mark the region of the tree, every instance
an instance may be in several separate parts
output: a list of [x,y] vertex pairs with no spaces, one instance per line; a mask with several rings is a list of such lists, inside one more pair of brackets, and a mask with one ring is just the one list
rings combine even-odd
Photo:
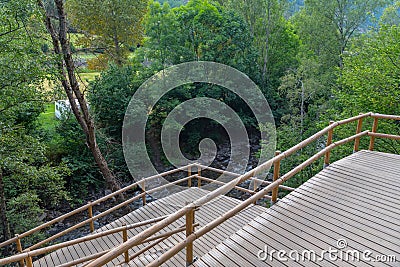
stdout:
[[89,111],[88,105],[84,95],[80,89],[80,86],[76,77],[76,72],[69,41],[67,37],[67,19],[63,0],[54,0],[57,12],[58,25],[57,26],[53,20],[53,16],[49,14],[42,1],[38,0],[38,5],[43,13],[43,20],[47,30],[51,38],[55,55],[57,56],[56,65],[58,72],[58,77],[70,102],[72,110],[86,137],[86,143],[93,155],[94,159],[100,170],[105,180],[108,187],[113,191],[117,191],[120,187],[110,169],[107,162],[99,148],[96,137],[95,123]]
[[298,49],[300,44],[298,36],[294,32],[292,24],[285,19],[284,15],[288,5],[287,1],[267,0],[269,1],[255,0],[230,0],[226,1],[221,1],[223,5],[237,13],[244,18],[249,26],[252,43],[258,53],[257,63],[258,71],[261,75],[257,80],[267,98],[276,118],[278,122],[283,114],[287,112],[285,108],[286,104],[284,99],[282,99],[278,93],[278,88],[280,84],[280,78],[285,75],[286,71],[296,68],[298,64],[297,57]]
[[38,139],[36,121],[39,114],[43,109],[47,94],[43,87],[43,82],[52,71],[51,62],[52,58],[42,53],[41,48],[45,42],[43,38],[44,30],[39,19],[35,0],[22,0],[20,1],[3,1],[0,5],[0,54],[0,184],[0,213],[2,234],[1,239],[8,239],[15,233],[21,233],[35,226],[40,222],[39,215],[42,215],[44,209],[53,208],[68,197],[64,187],[63,175],[69,171],[63,165],[51,164],[46,157],[47,147]]
[[51,166],[46,156],[46,146],[34,137],[27,135],[23,128],[12,130],[2,130],[0,133],[0,186],[1,212],[3,235],[3,239],[9,239],[12,234],[21,233],[38,225],[44,208],[54,208],[63,200],[68,199],[68,195],[64,188],[64,182],[63,177],[68,171],[65,166]]
[[[259,76],[256,62],[258,58],[249,33],[248,27],[243,19],[231,10],[214,3],[196,0],[177,8],[170,8],[168,4],[161,5],[157,2],[151,2],[146,18],[145,27],[147,36],[143,46],[136,50],[133,60],[136,65],[120,67],[113,66],[91,85],[90,102],[96,115],[97,121],[109,140],[118,145],[121,140],[120,131],[126,107],[132,95],[145,79],[167,66],[195,60],[208,60],[223,63],[241,70],[252,78]],[[228,90],[216,85],[200,83],[194,83],[176,88],[161,98],[150,114],[147,125],[147,141],[157,166],[163,158],[158,148],[161,131],[161,126],[168,113],[181,103],[196,97],[210,97],[224,102],[233,108],[239,114],[246,126],[256,128],[255,120],[246,104],[237,96]],[[197,150],[197,145],[202,136],[214,132],[217,126],[204,119],[185,127],[181,140],[184,148],[191,152],[191,157]],[[224,137],[216,133],[212,138],[219,141]],[[119,162],[116,154],[113,162]]]
[[26,128],[31,128],[37,116],[43,109],[43,105],[46,95],[42,85],[48,73],[51,73],[51,69],[47,63],[48,59],[41,51],[43,29],[35,26],[38,21],[35,17],[38,11],[32,7],[32,1],[26,0],[22,1],[8,1],[0,4],[0,10],[0,112],[0,128],[22,124]]
[[361,112],[373,111],[388,114],[398,114],[400,109],[400,92],[399,88],[400,80],[400,27],[396,25],[383,25],[377,33],[370,32],[369,34],[361,38],[360,45],[354,48],[349,55],[344,58],[344,66],[341,77],[343,88],[336,92],[340,102],[347,113],[354,114]]
[[251,76],[255,73],[255,62],[257,59],[248,30],[247,26],[243,20],[230,10],[223,7],[218,4],[200,0],[192,0],[186,5],[171,9],[168,4],[161,5],[157,2],[152,2],[150,5],[149,15],[146,21],[146,34],[148,38],[144,44],[145,55],[152,64],[157,64],[161,62],[162,66],[196,60],[204,60],[224,63],[237,68],[245,72]]
[[333,62],[336,66],[343,67],[342,57],[349,45],[351,39],[361,28],[366,21],[371,18],[378,8],[384,7],[388,1],[384,0],[368,0],[362,1],[350,0],[327,1],[317,0],[306,0],[304,9],[301,12],[298,22],[299,33],[309,46],[309,48],[317,54],[321,51],[325,51],[331,54],[335,60]]
[[380,20],[381,23],[387,25],[399,25],[400,23],[400,1],[395,1],[394,3],[385,8],[384,12],[381,17]]
[[112,61],[120,65],[125,61],[130,48],[142,43],[143,32],[142,23],[147,7],[147,0],[132,1],[107,0],[100,3],[94,0],[71,0],[67,2],[67,7],[72,25],[76,27],[85,35],[82,41],[89,45],[105,49],[106,53]]

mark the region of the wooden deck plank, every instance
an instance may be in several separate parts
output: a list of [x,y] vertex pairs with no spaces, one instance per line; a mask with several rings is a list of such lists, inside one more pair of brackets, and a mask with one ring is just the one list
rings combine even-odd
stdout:
[[[370,232],[376,231],[380,234],[379,230],[376,229],[381,229],[380,224],[384,227],[386,225],[396,230],[398,226],[395,224],[390,224],[383,221],[377,215],[376,217],[370,216],[366,216],[359,211],[352,211],[351,208],[345,207],[340,206],[340,204],[333,204],[330,206],[329,203],[322,203],[322,201],[313,199],[313,196],[309,196],[305,197],[302,195],[296,194],[292,195],[297,198],[292,201],[301,203],[302,205],[306,207],[309,205],[314,205],[313,208],[317,207],[320,209],[329,210],[330,207],[333,209],[337,209],[340,213],[340,214],[334,212],[331,216],[339,219],[345,216],[351,220],[359,222],[359,217],[362,222],[363,219],[366,225],[376,224],[378,226],[371,227]],[[310,204],[309,203],[305,204],[300,202],[305,200],[311,202]],[[289,203],[290,206],[293,203]],[[367,220],[371,218],[373,220]],[[346,214],[344,215],[342,217],[342,214]],[[361,216],[365,218],[361,218]]]
[[[264,232],[262,233],[280,242],[279,236],[283,237],[290,236],[290,239],[286,238],[286,247],[285,251],[295,250],[299,252],[307,250],[311,250],[315,252],[319,255],[321,255],[322,251],[330,247],[336,240],[332,238],[330,239],[323,235],[323,238],[314,231],[304,232],[304,228],[298,218],[292,215],[284,220],[279,215],[275,214],[276,211],[271,210],[268,217],[266,217],[266,213],[262,214],[253,221],[248,224],[253,226],[255,230],[260,229]],[[264,224],[268,224],[272,227],[268,232]],[[351,266],[351,264],[343,262],[343,266]],[[332,263],[324,262],[324,265],[333,265]],[[270,239],[266,238],[269,245]],[[277,234],[272,232],[276,230]],[[308,260],[306,264],[309,264]]]
[[377,205],[381,204],[390,207],[396,208],[396,203],[390,202],[394,199],[378,193],[372,192],[367,189],[362,188],[356,185],[348,184],[344,187],[337,184],[333,184],[330,180],[338,177],[334,177],[324,174],[320,174],[316,176],[316,179],[310,180],[309,184],[318,187],[325,188],[323,189],[341,190],[343,193],[348,194],[362,198],[366,201],[371,201]]
[[[361,201],[363,202],[365,206],[371,207],[375,210],[381,210],[382,212],[396,216],[400,214],[399,210],[391,205],[384,205],[383,199],[378,200],[374,201],[366,197],[358,196],[359,195],[349,193],[344,190],[345,189],[341,190],[333,187],[327,188],[317,184],[314,184],[310,182],[300,189],[308,192],[312,191],[311,193],[315,192],[318,196],[326,194],[333,197],[340,198],[340,200],[344,202],[355,203]],[[341,187],[344,188],[346,187]]]
[[[143,207],[130,213],[111,223],[96,230],[95,233],[121,226],[123,222],[129,224],[173,213],[181,207],[185,205],[187,201],[192,201],[208,193],[205,189],[191,188],[165,198],[155,201],[149,203]],[[196,256],[201,257],[235,232],[245,225],[249,221],[254,218],[254,214],[260,214],[267,209],[257,206],[253,206],[245,210],[242,215],[233,218],[219,228],[212,231],[194,242],[194,251]],[[121,243],[122,239],[120,232],[112,235],[86,242],[83,244],[73,246],[51,253],[38,261],[35,261],[35,266],[38,266],[46,261],[46,266],[54,266],[58,264],[92,254],[95,249],[109,249]],[[224,196],[216,199],[214,203],[210,205],[206,205],[196,212],[196,221],[203,225],[209,222],[240,203],[241,201]],[[137,258],[129,264],[135,266],[145,266],[174,245],[183,240],[185,234],[183,232],[172,236]],[[185,251],[182,251],[162,266],[183,266],[185,263]],[[170,225],[160,233],[175,229],[179,226],[184,224],[184,218]],[[129,230],[128,235],[130,238],[149,226]],[[56,264],[48,264],[48,259],[58,259],[57,253],[64,252],[65,256],[60,258]],[[123,262],[123,255],[119,257],[106,266],[114,266]],[[132,254],[144,247],[146,245],[140,245],[128,251]]]
[[[339,217],[337,213],[338,209],[329,205],[319,205],[322,203],[316,203],[304,202],[302,199],[289,197],[288,198],[292,202],[299,202],[301,205],[300,209],[312,212],[315,211],[315,206],[319,207],[319,211],[320,213],[328,216],[334,220],[336,220],[342,223],[352,225],[360,228],[369,233],[376,235],[378,233],[379,238],[385,238],[392,243],[393,237],[400,239],[400,233],[397,231],[395,231],[391,228],[396,225],[387,223],[386,225],[384,221],[377,222],[372,220],[372,225],[370,219],[367,219],[356,214],[344,210],[340,210],[341,214]],[[287,199],[283,200],[287,202]],[[289,203],[290,206],[292,203]]]
[[[236,247],[239,254],[264,244],[277,249],[281,248],[312,249],[316,251],[328,250],[330,246],[335,248],[337,240],[343,238],[348,242],[348,246],[342,251],[356,250],[362,252],[367,249],[373,252],[373,256],[383,254],[396,256],[398,262],[371,262],[364,260],[357,262],[353,261],[333,261],[325,257],[324,261],[315,264],[321,266],[368,266],[400,266],[400,197],[398,193],[400,186],[400,156],[376,152],[361,151],[332,164],[307,182],[281,200],[266,212],[257,217],[206,255],[208,255],[221,246],[237,242],[243,246]],[[385,169],[385,164],[391,165]],[[374,166],[375,160],[379,163]],[[215,258],[220,254],[214,254]],[[201,258],[197,264],[201,264]]]
[[[349,266],[400,266],[400,197],[398,193],[400,186],[400,156],[372,151],[360,151],[332,164],[269,209],[253,205],[201,237],[194,242],[194,254],[200,258],[192,265],[197,267],[226,266],[297,266]],[[346,261],[341,254],[338,261],[331,260],[326,254],[323,261],[314,262],[304,261],[280,261],[275,254],[272,262],[262,261],[257,258],[257,252],[265,246],[274,250],[299,251],[311,250],[317,253],[336,247],[336,241],[343,237],[349,244],[343,251],[355,250],[361,252],[368,249],[375,256],[382,254],[397,256],[397,263],[380,263],[363,260],[358,262]],[[173,213],[187,203],[205,195],[208,191],[194,187],[152,202],[97,230],[99,232],[119,226],[124,222],[129,224]],[[34,266],[52,266],[119,245],[122,241],[121,233],[61,249],[35,261]],[[201,227],[239,204],[240,200],[222,196],[197,210],[195,217]],[[130,262],[129,266],[144,266],[156,259],[167,250],[184,239],[185,232],[170,237]],[[161,266],[185,266],[185,250],[183,250]],[[184,217],[163,229],[160,233],[172,230],[184,224]],[[128,230],[128,236],[132,237],[150,226]],[[123,262],[123,256],[121,255],[106,266],[114,266]],[[142,244],[129,250],[131,255],[146,245]]]
[[[237,240],[237,243],[241,244],[243,247],[252,253],[257,255],[258,252],[261,248],[261,250],[265,249],[265,243],[262,238],[266,236],[262,234],[261,235],[260,231],[256,232],[255,234],[251,233],[251,226],[247,226],[249,227],[245,227],[239,231],[234,235],[231,236],[233,240]],[[272,255],[272,259],[274,266],[286,266],[288,265],[284,263],[286,262],[281,262],[277,260],[276,255]],[[269,244],[270,245],[269,249],[273,249],[277,251],[279,250],[280,244],[276,243],[276,246],[272,247],[274,245],[271,241]],[[272,260],[269,259],[267,259],[263,262],[268,265],[268,262]],[[251,244],[250,242],[249,244],[248,240],[252,240]],[[266,255],[260,255],[262,257]]]
[[[303,211],[291,209],[293,206],[291,205],[286,207],[291,210],[289,211],[299,224],[302,224],[308,228],[313,229],[315,235],[318,235],[322,237],[330,237],[336,240],[346,237],[346,240],[349,241],[349,246],[360,251],[363,251],[368,249],[375,252],[377,254],[386,254],[391,255],[397,253],[391,249],[394,247],[388,248],[378,243],[378,238],[372,240],[368,239],[367,235],[360,230],[350,226],[342,223],[338,223],[334,224],[334,220],[331,220],[314,216],[312,221],[309,220],[309,216],[306,217]],[[335,242],[331,242],[330,246],[334,247],[336,243]],[[288,213],[281,212],[279,209],[279,214],[283,214],[288,215]],[[302,214],[305,217],[301,217]]]
[[397,219],[396,214],[393,214],[386,210],[380,209],[373,206],[369,206],[363,202],[357,203],[357,200],[351,198],[345,197],[341,194],[334,194],[330,193],[325,194],[315,190],[311,193],[305,188],[300,188],[294,195],[301,197],[307,201],[308,196],[317,200],[317,202],[321,202],[325,201],[325,203],[334,205],[339,208],[350,211],[355,210],[362,212],[369,212],[373,214],[379,218],[384,218],[389,221]]
[[376,186],[385,190],[392,190],[393,186],[396,187],[397,185],[398,173],[397,175],[385,173],[380,171],[373,168],[368,168],[357,164],[345,165],[342,163],[340,164],[335,164],[330,166],[324,170],[324,173],[334,172],[339,174],[342,176],[348,176],[350,179],[358,181],[359,180],[365,183],[371,183],[372,186]]
[[[384,175],[385,174],[380,174],[371,170],[362,170],[357,164],[357,167],[351,167],[355,169],[350,169],[346,170],[346,167],[338,165],[333,166],[328,168],[323,174],[324,175],[331,173],[340,177],[345,177],[351,181],[359,182],[363,185],[368,185],[372,190],[377,188],[386,191],[391,191],[398,186],[397,182],[388,180]],[[397,176],[392,176],[395,177]]]

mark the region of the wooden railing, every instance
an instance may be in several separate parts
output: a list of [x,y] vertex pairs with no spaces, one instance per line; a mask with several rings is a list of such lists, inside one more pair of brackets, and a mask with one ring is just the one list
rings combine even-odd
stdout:
[[[387,115],[367,113],[336,122],[330,122],[330,125],[291,148],[281,153],[276,153],[276,156],[252,170],[236,178],[230,182],[187,205],[161,221],[117,247],[113,249],[108,253],[89,263],[88,267],[102,266],[120,255],[125,251],[158,232],[166,226],[172,223],[180,218],[196,207],[200,207],[213,199],[226,193],[246,180],[250,179],[260,172],[274,165],[274,181],[264,188],[223,215],[203,226],[191,234],[183,241],[177,244],[150,264],[147,266],[158,266],[165,262],[175,255],[184,248],[190,246],[194,241],[237,214],[256,201],[264,197],[271,191],[276,190],[272,195],[277,195],[277,188],[289,179],[320,158],[324,157],[325,168],[330,162],[330,152],[335,148],[344,144],[354,141],[354,152],[358,151],[359,142],[361,137],[370,136],[370,150],[372,150],[375,138],[380,137],[400,140],[400,136],[376,133],[378,119],[383,119],[400,120],[400,116]],[[326,147],[296,167],[280,177],[279,170],[280,162],[325,135],[328,134]],[[356,134],[341,140],[333,142],[333,130],[338,126],[347,124],[357,121]],[[362,120],[368,117],[374,118],[374,125],[371,130],[361,131]],[[189,257],[187,264],[192,264],[189,260],[193,258]]]
[[[90,232],[95,232],[94,221],[119,209],[124,207],[133,202],[142,198],[143,205],[146,205],[146,195],[176,184],[187,182],[188,187],[192,187],[192,180],[197,178],[197,186],[201,188],[202,182],[210,183],[214,183],[218,185],[223,185],[227,183],[201,176],[201,170],[207,170],[235,177],[241,176],[240,174],[229,172],[196,163],[143,179],[122,189],[83,206],[37,227],[0,244],[0,248],[15,242],[19,254],[0,260],[0,265],[18,261],[20,266],[29,266],[32,261],[32,257],[40,256],[56,250],[120,232],[125,236],[122,241],[125,242],[127,238],[126,231],[137,227],[151,224],[162,220],[168,216],[165,216],[130,225],[118,227],[114,229],[93,234],[87,236],[40,248],[50,242],[67,234],[76,229],[89,225]],[[54,235],[24,249],[21,243],[21,239],[29,236],[58,222],[84,211],[87,211],[88,217],[87,219],[72,226]],[[141,193],[103,212],[93,216],[93,206],[98,204],[122,193],[134,188],[140,184],[141,189]],[[188,176],[165,185],[159,186],[150,190],[146,190],[146,181],[172,174],[181,171],[188,171]],[[61,265],[64,266],[71,266],[89,261],[107,253],[108,250]],[[253,191],[236,185],[233,189],[252,195],[255,193],[256,187]],[[251,178],[262,184],[267,184],[272,182]],[[293,192],[294,188],[282,186],[282,190],[289,190]],[[147,239],[139,244],[145,243],[161,237]],[[180,228],[179,232],[175,230],[170,232],[171,235],[182,231]],[[192,175],[192,168],[197,169],[197,173]],[[156,242],[159,243],[170,235],[163,234],[165,238]],[[125,258],[127,261],[128,257],[125,251]],[[156,244],[150,244],[150,248]],[[266,198],[271,198],[267,195]]]
[[[152,177],[146,178],[146,180],[166,175],[183,170],[188,171],[188,176],[171,184],[177,184],[185,181],[190,188],[193,179],[197,179],[197,186],[201,187],[202,181],[215,183],[223,185],[180,209],[159,221],[139,234],[129,239],[125,238],[119,246],[104,252],[74,261],[79,263],[90,261],[86,266],[101,266],[123,254],[126,261],[131,260],[156,244],[151,244],[129,257],[126,252],[130,249],[149,240],[154,240],[161,235],[152,236],[179,219],[186,216],[186,224],[184,228],[187,234],[186,239],[176,245],[148,266],[158,266],[165,262],[186,247],[187,265],[193,261],[193,254],[192,245],[194,241],[237,214],[253,203],[262,198],[270,198],[272,203],[276,203],[279,189],[294,191],[294,188],[281,185],[286,181],[320,158],[324,156],[324,168],[330,164],[330,154],[333,149],[344,144],[354,141],[354,152],[359,151],[360,139],[366,136],[370,137],[369,149],[373,151],[376,138],[386,138],[400,141],[400,136],[381,133],[377,133],[378,119],[400,120],[400,116],[367,113],[336,122],[331,121],[328,126],[295,146],[281,153],[277,151],[274,157],[256,168],[242,175],[221,170],[198,164],[193,164]],[[234,188],[252,195],[231,210],[195,231],[191,214],[195,210],[217,197],[225,194]],[[324,136],[327,135],[326,146],[317,153],[284,175],[280,175],[280,164],[282,160],[294,154],[305,147]],[[93,202],[25,233],[11,240],[1,243],[0,247],[15,241],[18,247],[19,238],[24,237],[81,211],[86,210],[91,206],[126,191],[143,182],[139,182]],[[50,248],[32,250],[54,239],[50,237],[29,248],[30,252],[24,252],[5,259],[0,259],[0,265],[12,262],[20,262],[24,259],[29,267],[31,258]],[[334,128],[357,121],[356,134],[338,141],[333,141]],[[230,183],[224,183],[207,178],[201,175],[201,170],[209,170],[235,177]],[[269,168],[274,165],[273,182],[256,179],[256,174]],[[246,180],[253,180],[254,184],[268,184],[257,193],[256,187],[252,190],[238,186]],[[368,117],[372,117],[374,122],[371,130],[362,131],[362,122]],[[161,188],[157,188],[149,191],[145,191],[133,198],[137,199]],[[132,198],[112,208],[114,210],[133,202]],[[99,218],[99,214],[77,225],[85,225]],[[197,169],[197,174],[192,174],[193,167]],[[60,249],[61,243],[59,247],[51,247],[51,249]],[[164,240],[160,237],[156,242]],[[266,195],[272,191],[272,196]],[[78,242],[84,242],[84,237]],[[141,188],[145,189],[144,182]],[[72,266],[68,264],[61,266]],[[142,203],[145,204],[145,198]]]

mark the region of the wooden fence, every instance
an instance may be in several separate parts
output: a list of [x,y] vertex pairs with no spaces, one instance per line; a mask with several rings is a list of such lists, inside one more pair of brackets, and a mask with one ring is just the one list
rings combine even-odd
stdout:
[[[350,142],[354,142],[354,152],[358,152],[361,137],[370,137],[369,150],[374,150],[375,138],[386,138],[400,141],[400,136],[377,132],[379,119],[400,120],[400,116],[367,113],[336,122],[331,121],[328,126],[295,146],[283,152],[276,151],[275,157],[242,175],[221,170],[199,164],[193,164],[144,179],[120,190],[79,208],[0,244],[0,248],[15,242],[20,253],[11,257],[0,259],[0,265],[18,261],[22,265],[31,266],[32,257],[40,255],[67,246],[121,231],[125,231],[131,227],[137,227],[137,225],[125,226],[89,236],[42,248],[39,247],[79,227],[89,224],[91,230],[94,230],[93,221],[131,203],[141,197],[145,206],[145,195],[154,192],[170,185],[185,182],[191,188],[193,179],[197,179],[197,186],[201,186],[201,181],[214,183],[223,185],[193,202],[188,204],[172,214],[167,216],[155,219],[150,222],[141,222],[141,225],[154,224],[139,234],[129,239],[125,236],[120,245],[108,251],[103,252],[62,265],[63,266],[71,266],[79,263],[88,262],[85,266],[91,267],[104,265],[119,256],[124,255],[125,262],[129,261],[143,253],[171,235],[185,230],[187,236],[185,240],[177,244],[148,266],[159,266],[185,248],[187,264],[191,264],[193,260],[193,252],[192,245],[194,241],[230,218],[234,216],[253,203],[262,198],[270,198],[272,203],[276,203],[279,189],[292,191],[294,188],[281,185],[286,181],[320,158],[324,156],[324,168],[330,164],[330,153],[334,148]],[[225,194],[233,188],[252,195],[231,210],[195,231],[193,226],[198,226],[194,221],[194,211],[217,197]],[[49,226],[84,210],[88,211],[89,216],[87,220],[73,226],[66,230],[23,250],[19,239],[30,235]],[[280,165],[281,161],[324,136],[327,135],[325,147],[302,163],[284,175],[280,175]],[[91,210],[93,206],[115,196],[133,188],[138,185],[142,186],[142,193],[119,204],[104,212],[94,216]],[[166,185],[146,191],[145,186],[146,181],[174,173],[180,171],[187,171],[189,176]],[[353,122],[357,122],[355,134],[339,141],[333,141],[333,132],[335,128]],[[230,182],[224,183],[207,178],[201,175],[201,170],[208,170],[223,174],[230,175],[235,178]],[[182,227],[164,234],[154,235],[164,228],[182,217],[186,217],[186,225]],[[256,179],[256,174],[269,168],[274,165],[273,182]],[[253,180],[254,184],[268,184],[265,188],[257,192],[255,187],[251,190],[238,186],[246,180]],[[157,240],[133,255],[128,255],[127,251],[137,245],[155,240]],[[362,131],[363,120],[369,117],[373,118],[372,130]],[[197,168],[197,174],[192,174],[192,168]],[[272,196],[266,195],[272,191]]]

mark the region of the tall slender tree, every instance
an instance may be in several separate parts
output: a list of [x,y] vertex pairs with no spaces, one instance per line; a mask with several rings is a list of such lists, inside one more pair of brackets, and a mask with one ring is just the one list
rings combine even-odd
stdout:
[[94,120],[89,111],[87,102],[78,82],[76,76],[76,72],[69,41],[67,34],[67,20],[64,2],[63,0],[54,0],[57,12],[55,17],[49,13],[44,4],[41,0],[37,0],[37,3],[43,13],[43,20],[52,41],[54,52],[58,57],[57,62],[57,67],[59,74],[59,78],[70,103],[72,111],[86,136],[86,143],[93,155],[94,159],[100,170],[109,188],[114,191],[121,189],[115,177],[111,171],[106,160],[97,144],[95,125]]

